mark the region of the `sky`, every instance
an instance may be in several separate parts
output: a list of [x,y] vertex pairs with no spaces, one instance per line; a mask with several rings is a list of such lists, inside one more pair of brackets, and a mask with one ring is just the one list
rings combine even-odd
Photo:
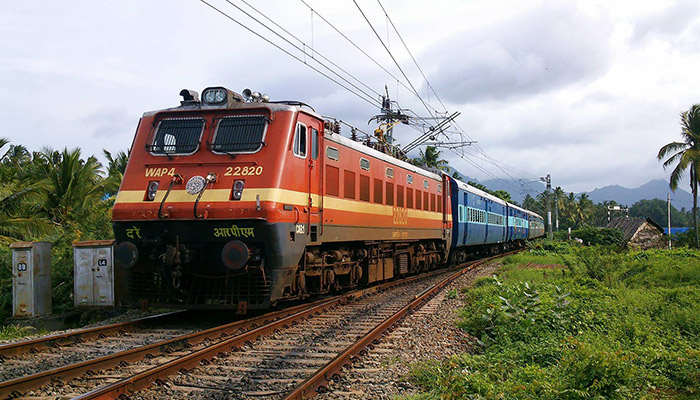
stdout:
[[[550,173],[553,185],[575,193],[613,184],[632,188],[669,175],[655,158],[661,145],[680,139],[679,113],[700,101],[700,4],[697,0],[661,1],[611,1],[413,0],[381,0],[389,20],[376,0],[355,0],[377,32],[376,36],[352,0],[321,1],[317,0],[244,0],[265,15],[258,14],[240,0],[205,0],[298,58],[293,58],[199,0],[72,0],[65,2],[36,0],[0,3],[0,136],[35,151],[47,146],[58,149],[80,147],[85,155],[102,156],[102,148],[113,152],[129,149],[139,117],[147,111],[180,105],[179,90],[186,88],[201,92],[204,87],[221,85],[239,92],[246,88],[269,94],[273,100],[299,100],[310,104],[321,114],[346,121],[369,133],[376,127],[366,122],[379,112],[375,99],[386,90],[399,106],[425,118],[434,110],[461,113],[455,122],[474,144],[459,154],[444,149],[442,154],[456,170],[483,181],[495,178],[533,180]],[[367,92],[359,97],[310,68],[309,64],[331,76],[315,59],[336,70],[330,61],[359,80],[355,81],[342,73],[357,89],[335,78],[355,92]],[[299,50],[272,34],[234,6],[272,27],[272,20],[298,39],[289,39]],[[408,143],[420,134],[414,129],[400,125],[394,133],[399,143]],[[345,35],[338,34],[324,19]],[[420,97],[410,91],[411,84]]]

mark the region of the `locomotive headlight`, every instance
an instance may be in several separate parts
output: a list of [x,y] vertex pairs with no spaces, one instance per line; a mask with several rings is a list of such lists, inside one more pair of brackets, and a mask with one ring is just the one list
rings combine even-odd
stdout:
[[221,260],[226,267],[231,270],[237,270],[243,268],[250,258],[249,250],[245,243],[237,240],[233,240],[224,245],[221,252]]
[[138,249],[134,243],[127,241],[123,241],[118,244],[115,248],[115,263],[117,267],[122,268],[130,268],[134,266],[138,260],[139,256],[139,252]]
[[240,200],[242,196],[242,192],[244,188],[244,181],[242,180],[238,180],[234,181],[231,198],[233,200]]
[[210,88],[205,90],[203,94],[203,98],[205,103],[210,104],[219,104],[224,103],[227,97],[227,93],[226,89],[222,88]]
[[152,201],[155,199],[159,185],[159,181],[150,181],[147,187],[146,196],[146,200],[148,201]]

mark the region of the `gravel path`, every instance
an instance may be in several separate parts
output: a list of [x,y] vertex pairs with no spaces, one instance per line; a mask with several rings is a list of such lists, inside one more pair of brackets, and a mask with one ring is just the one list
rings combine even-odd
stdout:
[[406,378],[410,368],[410,364],[418,361],[437,360],[471,351],[477,340],[456,327],[457,312],[465,305],[459,296],[447,295],[470,285],[479,277],[493,275],[501,265],[493,262],[475,272],[470,272],[449,285],[439,294],[415,313],[403,320],[399,327],[395,330],[350,370],[343,374],[341,378],[328,386],[329,392],[320,395],[315,399],[391,399],[420,393],[420,388],[414,387]]

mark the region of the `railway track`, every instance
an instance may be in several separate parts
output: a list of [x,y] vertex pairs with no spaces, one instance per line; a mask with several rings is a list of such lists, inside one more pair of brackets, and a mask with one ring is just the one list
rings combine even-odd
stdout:
[[[45,398],[76,398],[85,399],[129,397],[149,399],[160,398],[210,397],[214,392],[226,398],[308,398],[324,388],[325,382],[338,374],[356,358],[361,355],[399,320],[426,301],[450,281],[487,260],[475,261],[457,272],[443,270],[388,283],[249,319],[155,341],[151,343],[20,377],[0,383],[0,397]],[[158,388],[136,392],[154,385]]]

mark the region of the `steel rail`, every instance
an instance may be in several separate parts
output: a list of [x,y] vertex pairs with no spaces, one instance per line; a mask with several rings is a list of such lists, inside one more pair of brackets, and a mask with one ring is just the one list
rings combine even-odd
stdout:
[[310,377],[298,385],[286,396],[284,400],[295,400],[311,398],[324,391],[329,380],[337,380],[343,369],[350,366],[358,357],[363,356],[367,353],[367,349],[379,343],[385,332],[393,329],[400,320],[413,311],[421,307],[437,294],[441,289],[467,272],[484,263],[493,259],[515,253],[516,251],[471,262],[446,278],[416,295],[412,301],[394,314],[386,319],[332,360],[318,370]]
[[110,399],[118,398],[154,384],[163,382],[168,376],[197,367],[200,363],[205,364],[215,356],[224,354],[228,351],[235,351],[245,344],[289,326],[314,315],[318,315],[354,299],[358,299],[374,293],[430,276],[445,273],[445,269],[414,276],[405,279],[389,282],[383,284],[337,296],[327,300],[310,304],[309,308],[287,316],[265,325],[229,338],[197,351],[162,364],[115,383],[98,388],[75,398],[75,400]]
[[214,337],[225,337],[242,330],[254,328],[261,324],[267,324],[271,319],[280,318],[304,308],[311,306],[317,303],[309,303],[296,306],[283,310],[240,321],[235,322],[208,329],[179,336],[92,359],[40,372],[11,380],[0,382],[0,398],[21,395],[27,391],[36,389],[47,383],[57,380],[67,380],[78,376],[88,371],[95,371],[110,368],[125,362],[131,362],[140,360],[151,354],[163,353],[176,348],[184,348]]
[[306,317],[312,313],[320,314],[324,310],[336,305],[396,286],[437,274],[445,273],[445,269],[419,275],[347,293],[311,303],[298,305],[287,309],[185,335],[119,352],[109,355],[3,382],[0,382],[0,398],[20,395],[55,380],[67,380],[78,376],[86,372],[110,368],[120,364],[141,360],[149,354],[162,353],[173,348],[181,348],[200,343],[206,339],[214,337],[222,338],[219,342],[200,350],[165,363],[133,376],[84,394],[77,398],[114,398],[122,394],[135,391],[189,367],[194,367],[200,362],[223,352],[223,348],[231,348],[239,346],[258,337],[269,334],[280,328]]
[[86,339],[108,335],[128,330],[143,325],[150,325],[158,321],[182,314],[187,313],[185,309],[171,312],[149,316],[129,321],[122,322],[96,327],[45,336],[33,339],[9,343],[0,345],[0,359],[32,351],[54,347],[69,344],[78,343]]

